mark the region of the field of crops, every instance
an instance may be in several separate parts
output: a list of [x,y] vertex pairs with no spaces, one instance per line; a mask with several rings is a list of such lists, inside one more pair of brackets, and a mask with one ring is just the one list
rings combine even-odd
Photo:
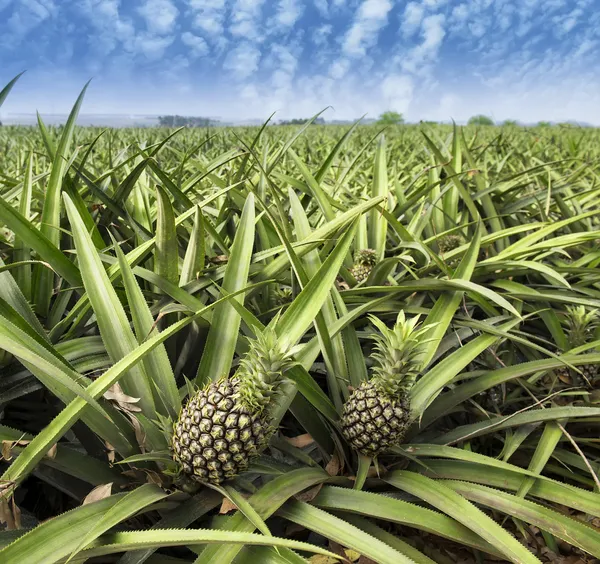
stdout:
[[0,437],[2,441],[0,508],[0,563],[80,562],[159,563],[341,562],[378,563],[593,562],[600,557],[600,206],[600,132],[572,127],[458,127],[430,124],[391,127],[310,125],[219,129],[94,129],[75,126],[82,94],[64,127],[0,127]]

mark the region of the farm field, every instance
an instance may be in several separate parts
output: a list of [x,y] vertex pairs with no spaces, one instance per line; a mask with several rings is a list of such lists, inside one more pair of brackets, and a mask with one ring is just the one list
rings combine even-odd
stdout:
[[312,125],[235,128],[82,129],[76,125],[81,96],[68,122],[62,127],[0,127],[0,436],[2,443],[0,510],[0,562],[274,562],[446,563],[455,562],[593,562],[600,557],[600,182],[600,132],[594,128],[437,125]]

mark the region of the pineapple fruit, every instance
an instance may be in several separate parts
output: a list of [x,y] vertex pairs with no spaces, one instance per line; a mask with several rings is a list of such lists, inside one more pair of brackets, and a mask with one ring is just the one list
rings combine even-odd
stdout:
[[[567,307],[566,321],[567,319],[567,329],[568,349],[565,351],[558,351],[559,354],[575,348],[581,346],[594,339],[594,334],[600,321],[600,316],[596,310],[587,311],[584,306]],[[556,371],[560,379],[565,382],[570,382],[579,386],[592,386],[597,380],[599,373],[598,365],[594,364],[586,364],[578,367],[582,374],[580,374],[565,366]]]
[[453,250],[465,244],[465,240],[463,236],[458,234],[450,234],[440,237],[437,241],[437,245],[440,253],[444,254]]
[[343,407],[341,426],[343,435],[353,448],[363,455],[374,457],[402,441],[410,420],[410,403],[408,394],[420,371],[423,348],[423,335],[431,326],[417,328],[418,317],[407,320],[401,310],[393,329],[388,328],[380,319],[370,317],[380,332],[374,336],[375,351],[371,356],[375,363],[371,379],[363,383],[353,391]]
[[353,267],[349,271],[359,284],[360,283],[366,280],[377,262],[377,252],[372,249],[364,249],[359,251],[355,254]]
[[182,410],[175,424],[172,442],[173,456],[184,474],[199,482],[218,484],[246,470],[251,460],[265,448],[273,431],[267,409],[285,370],[291,365],[291,355],[280,349],[273,331],[267,330],[252,343],[235,376],[210,383],[192,396]]

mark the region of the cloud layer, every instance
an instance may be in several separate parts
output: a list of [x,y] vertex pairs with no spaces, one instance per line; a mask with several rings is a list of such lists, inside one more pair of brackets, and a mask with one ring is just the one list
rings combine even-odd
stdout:
[[94,78],[82,110],[87,113],[173,113],[203,115],[232,119],[266,118],[274,110],[279,117],[307,117],[331,105],[325,116],[331,119],[351,119],[367,113],[371,118],[388,109],[403,112],[407,119],[465,120],[474,113],[485,113],[499,120],[577,120],[600,124],[600,11],[594,9],[595,0],[353,0],[0,0],[0,84],[4,84],[24,68],[28,71],[3,108],[3,112],[67,112],[85,81]]

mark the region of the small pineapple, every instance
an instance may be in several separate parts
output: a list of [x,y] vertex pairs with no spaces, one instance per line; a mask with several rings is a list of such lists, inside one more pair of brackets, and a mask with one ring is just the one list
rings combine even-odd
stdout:
[[370,317],[381,333],[374,336],[375,344],[375,351],[371,356],[375,363],[372,378],[354,390],[343,407],[341,426],[343,435],[353,448],[363,455],[374,457],[402,441],[410,420],[410,405],[408,393],[419,373],[423,348],[422,335],[430,329],[430,325],[417,329],[418,316],[406,321],[404,312],[400,311],[394,328],[390,329],[379,319]]
[[437,245],[440,253],[444,254],[453,250],[465,244],[465,240],[463,236],[458,234],[450,234],[440,237],[437,241]]
[[268,414],[267,406],[275,393],[284,371],[291,365],[291,355],[281,350],[273,330],[267,330],[252,343],[235,376],[210,383],[190,398],[175,424],[172,442],[174,460],[178,463],[184,474],[199,482],[217,484],[246,470],[251,460],[265,448],[273,431]]
[[[600,320],[600,316],[596,310],[587,311],[584,306],[567,307],[566,321],[567,319],[567,329],[568,347],[567,351],[583,345],[594,339],[594,333],[598,326]],[[562,367],[556,371],[560,379],[565,382],[571,382],[577,386],[591,385],[597,378],[599,374],[599,370],[598,365],[592,364],[579,366],[580,374],[565,366]]]
[[377,262],[377,252],[372,249],[364,249],[357,252],[355,256],[354,264],[350,272],[359,284],[360,283],[366,280]]

